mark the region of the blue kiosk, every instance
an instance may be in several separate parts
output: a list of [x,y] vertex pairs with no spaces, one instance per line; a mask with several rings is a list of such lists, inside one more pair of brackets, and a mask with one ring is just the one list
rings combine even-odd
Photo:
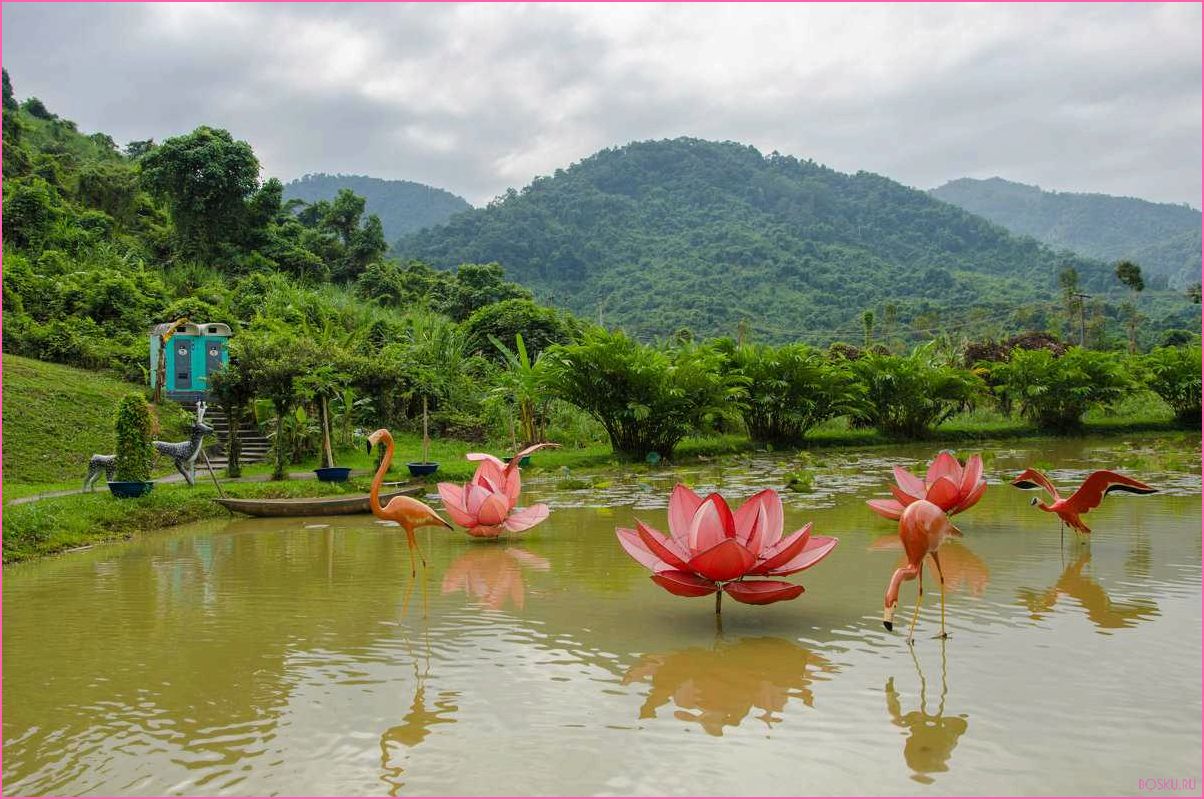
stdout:
[[231,333],[230,327],[222,323],[188,323],[167,323],[156,325],[150,330],[150,381],[152,390],[157,388],[159,372],[159,355],[163,336],[170,333],[166,349],[165,396],[180,402],[195,402],[206,398],[208,374],[221,368],[229,359],[227,346]]

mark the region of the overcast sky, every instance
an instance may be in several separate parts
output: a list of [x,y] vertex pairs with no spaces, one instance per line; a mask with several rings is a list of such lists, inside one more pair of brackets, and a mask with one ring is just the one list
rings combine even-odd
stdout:
[[641,139],[687,136],[733,140],[816,160],[843,171],[870,170],[925,189],[960,176],[1002,176],[1052,189],[1101,192],[1201,205],[1201,22],[1199,5],[835,6],[488,5],[4,4],[2,57],[20,99],[34,94],[86,132],[105,131],[119,141],[176,135],[202,124],[223,127],[252,144],[267,173],[288,180],[308,172],[343,172],[415,180],[448,189],[477,204],[608,146]]

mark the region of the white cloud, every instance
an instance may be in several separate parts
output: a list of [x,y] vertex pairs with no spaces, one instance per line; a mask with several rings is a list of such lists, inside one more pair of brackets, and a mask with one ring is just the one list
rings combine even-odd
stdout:
[[1064,190],[1097,191],[1198,204],[1200,196],[1200,8],[1193,5],[599,5],[21,4],[4,6],[4,60],[20,96],[36,95],[87,130],[105,130],[120,140],[174,135],[206,123],[225,127],[252,143],[269,173],[288,178],[311,171],[352,172],[418,180],[447,188],[479,203],[599,149],[637,139],[687,135],[741,141],[820,161],[842,170],[868,169],[925,188],[959,176],[1002,176]]

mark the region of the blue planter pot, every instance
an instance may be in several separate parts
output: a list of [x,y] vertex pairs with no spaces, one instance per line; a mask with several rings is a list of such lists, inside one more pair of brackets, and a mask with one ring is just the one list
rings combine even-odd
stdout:
[[[518,466],[524,468],[530,465],[532,456],[531,455],[527,455],[519,459]],[[507,456],[501,459],[509,463],[513,456]]]
[[434,474],[438,468],[438,462],[421,463],[411,462],[407,464],[410,474],[414,477],[422,477]]
[[324,482],[344,482],[348,480],[351,469],[350,467],[325,467],[314,470],[319,481]]
[[111,493],[115,497],[121,499],[142,497],[150,492],[154,486],[154,482],[131,482],[111,481],[107,483]]

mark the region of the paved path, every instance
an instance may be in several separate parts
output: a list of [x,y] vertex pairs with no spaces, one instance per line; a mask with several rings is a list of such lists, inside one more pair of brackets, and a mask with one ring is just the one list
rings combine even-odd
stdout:
[[[50,491],[13,499],[3,504],[10,505],[23,504],[49,498],[67,496],[84,493],[82,488]],[[257,474],[238,478],[224,478],[219,476],[219,481],[223,484],[232,483],[265,482],[270,481],[270,474]],[[169,475],[154,479],[156,483],[184,483],[184,477],[178,473],[173,473]],[[288,472],[288,479],[297,480],[316,479],[316,475],[312,470],[303,472]],[[212,480],[206,470],[198,469],[196,479],[198,484],[212,485]],[[356,477],[373,474],[368,470],[352,470],[349,476]],[[98,490],[104,491],[103,484]]]

